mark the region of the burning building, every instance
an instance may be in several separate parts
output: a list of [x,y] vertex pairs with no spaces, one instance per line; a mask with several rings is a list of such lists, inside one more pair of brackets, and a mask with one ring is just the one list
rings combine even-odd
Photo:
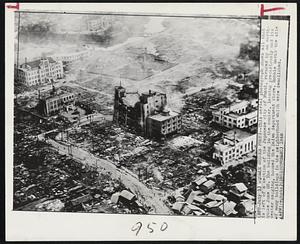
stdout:
[[126,92],[126,89],[120,85],[120,86],[115,87],[114,110],[113,121],[118,124],[132,127],[143,134],[150,137],[158,137],[158,138],[166,136],[170,134],[175,133],[181,129],[181,114],[174,112],[167,108],[167,99],[166,94],[162,93],[156,92],[149,90],[149,92],[140,94],[136,92]]

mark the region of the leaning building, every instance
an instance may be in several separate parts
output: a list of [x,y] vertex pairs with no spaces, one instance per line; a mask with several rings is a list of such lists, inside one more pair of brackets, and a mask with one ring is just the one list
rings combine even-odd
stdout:
[[126,89],[120,85],[120,86],[115,87],[114,110],[113,121],[118,124],[128,126],[134,128],[139,132],[147,136],[152,137],[164,137],[170,134],[178,132],[181,128],[182,123],[180,114],[169,110],[167,107],[167,99],[166,94],[149,90],[149,92],[140,94],[136,92],[126,92]]

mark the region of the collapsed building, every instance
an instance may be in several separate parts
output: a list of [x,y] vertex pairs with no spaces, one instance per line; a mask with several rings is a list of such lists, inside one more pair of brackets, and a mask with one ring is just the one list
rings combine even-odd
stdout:
[[45,94],[41,95],[39,91],[39,101],[37,107],[37,109],[41,115],[48,116],[57,113],[62,110],[64,109],[68,111],[70,106],[74,106],[75,104],[75,95],[72,93],[68,92],[64,92],[60,90],[56,90],[54,86],[52,84],[52,90],[49,94]]
[[223,164],[227,163],[233,160],[235,160],[244,155],[251,152],[255,151],[256,147],[256,140],[257,134],[253,134],[237,129],[233,129],[223,134],[223,138],[220,140],[214,143],[214,149],[213,158],[219,161]]
[[134,128],[139,132],[146,136],[160,138],[177,132],[181,129],[182,123],[180,114],[170,110],[167,106],[167,98],[166,94],[152,91],[150,89],[148,93],[142,93],[141,95],[137,92],[126,92],[126,89],[120,85],[120,86],[115,87],[114,110],[113,121],[118,124],[128,126]]
[[231,104],[229,106],[225,106],[221,103],[210,106],[211,111],[212,109],[212,114],[213,118],[212,121],[228,128],[247,128],[256,124],[257,124],[257,110],[258,102],[257,98],[249,101],[242,101]]

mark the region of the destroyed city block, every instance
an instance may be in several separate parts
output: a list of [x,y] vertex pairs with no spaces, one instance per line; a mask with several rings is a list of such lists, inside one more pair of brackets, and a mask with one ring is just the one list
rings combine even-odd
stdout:
[[[42,211],[132,214],[160,214],[194,216],[253,217],[256,194],[256,151],[258,95],[258,60],[254,54],[259,43],[256,20],[236,22],[214,19],[197,19],[159,18],[161,31],[153,33],[147,32],[148,24],[158,20],[150,16],[97,16],[79,15],[76,26],[66,27],[51,24],[63,20],[64,16],[50,17],[42,24],[29,15],[22,16],[19,41],[22,45],[15,67],[14,129],[14,211]],[[251,36],[247,39],[235,39],[236,32],[222,32],[231,48],[224,47],[224,40],[217,39],[210,27],[216,25],[229,30],[233,25],[240,30],[240,35]],[[37,25],[47,33],[40,35],[32,28]],[[211,46],[205,51],[201,48],[206,45]],[[43,19],[45,14],[40,13],[39,19]],[[48,42],[40,41],[49,38]]]

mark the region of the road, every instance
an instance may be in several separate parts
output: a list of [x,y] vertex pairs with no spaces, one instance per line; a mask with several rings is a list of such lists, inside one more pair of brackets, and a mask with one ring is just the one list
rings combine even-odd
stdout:
[[149,213],[162,214],[171,214],[170,210],[162,200],[161,197],[161,192],[157,190],[148,188],[147,186],[140,181],[136,175],[124,167],[118,168],[116,166],[113,162],[108,160],[99,158],[83,149],[69,143],[63,142],[59,142],[49,138],[45,139],[45,134],[39,134],[38,139],[46,142],[51,145],[56,149],[58,153],[68,155],[85,165],[96,166],[97,170],[101,173],[105,172],[110,174],[112,179],[119,180],[138,197],[139,200],[144,203],[144,205],[149,207],[153,210]]

